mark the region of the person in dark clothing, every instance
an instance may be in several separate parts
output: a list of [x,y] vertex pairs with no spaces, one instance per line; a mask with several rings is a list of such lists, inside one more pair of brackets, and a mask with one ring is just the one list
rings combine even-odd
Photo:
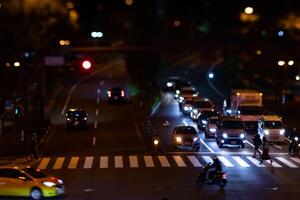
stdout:
[[34,158],[37,159],[39,158],[38,149],[38,137],[36,133],[33,133],[32,136],[30,146],[30,150]]
[[254,148],[253,156],[255,159],[256,156],[257,151],[261,157],[261,152],[259,151],[259,147],[262,143],[261,139],[260,138],[259,134],[256,134],[252,140],[253,140]]
[[260,164],[262,164],[264,160],[270,160],[270,161],[272,165],[273,160],[272,162],[272,159],[269,154],[269,145],[264,135],[263,140],[263,151],[260,158]]
[[294,128],[292,132],[288,138],[290,140],[289,151],[289,155],[291,155],[291,153],[295,153],[294,154],[297,152],[294,152],[295,145],[299,144],[298,143],[299,137],[297,133],[296,132],[296,128]]
[[210,166],[208,170],[209,171],[208,174],[208,178],[211,179],[213,178],[214,174],[216,174],[218,172],[222,172],[222,166],[220,161],[216,155],[214,155],[213,158],[213,162]]

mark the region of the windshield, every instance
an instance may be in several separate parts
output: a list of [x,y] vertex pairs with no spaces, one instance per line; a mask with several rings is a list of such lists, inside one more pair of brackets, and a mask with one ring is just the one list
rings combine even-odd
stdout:
[[210,102],[208,101],[197,101],[199,102],[195,102],[194,105],[195,108],[211,108],[212,106]]
[[68,112],[68,116],[71,117],[79,117],[82,116],[80,117],[85,116],[85,112],[83,111],[74,111],[72,112]]
[[185,104],[192,104],[194,102],[191,100],[187,100],[186,99]]
[[222,124],[223,128],[226,129],[243,129],[244,127],[243,123],[240,121],[223,121]]
[[265,128],[272,129],[279,129],[283,128],[282,122],[280,121],[265,121],[264,126]]
[[176,130],[176,134],[181,134],[192,135],[197,134],[196,130],[192,127],[177,127]]
[[48,177],[48,175],[42,172],[38,169],[32,168],[33,167],[28,167],[23,169],[21,169],[30,175],[35,178],[43,178]]
[[247,115],[263,115],[263,112],[264,110],[262,106],[240,106],[239,109],[240,113],[238,114]]

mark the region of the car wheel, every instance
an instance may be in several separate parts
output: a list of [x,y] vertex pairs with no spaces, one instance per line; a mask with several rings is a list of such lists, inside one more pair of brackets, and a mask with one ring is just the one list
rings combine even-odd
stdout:
[[38,188],[32,188],[30,194],[30,198],[34,200],[39,200],[43,198],[43,196],[42,191]]

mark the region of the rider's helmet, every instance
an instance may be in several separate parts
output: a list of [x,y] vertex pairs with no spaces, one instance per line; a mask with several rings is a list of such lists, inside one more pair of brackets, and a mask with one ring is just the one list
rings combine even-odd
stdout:
[[218,157],[215,155],[214,154],[212,158],[214,162],[215,161],[218,160]]

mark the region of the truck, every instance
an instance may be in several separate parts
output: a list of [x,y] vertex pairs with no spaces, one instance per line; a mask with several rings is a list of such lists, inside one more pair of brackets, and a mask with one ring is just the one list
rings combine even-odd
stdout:
[[225,107],[227,106],[227,110],[226,107],[225,110],[226,114],[229,115],[228,114],[232,116],[239,116],[244,123],[245,124],[245,128],[248,132],[249,131],[257,132],[259,118],[263,115],[264,111],[264,109],[262,101],[263,93],[253,90],[245,89],[242,89],[238,90],[232,90],[231,93],[230,98],[230,102],[228,106],[226,105],[226,101],[224,104]]

